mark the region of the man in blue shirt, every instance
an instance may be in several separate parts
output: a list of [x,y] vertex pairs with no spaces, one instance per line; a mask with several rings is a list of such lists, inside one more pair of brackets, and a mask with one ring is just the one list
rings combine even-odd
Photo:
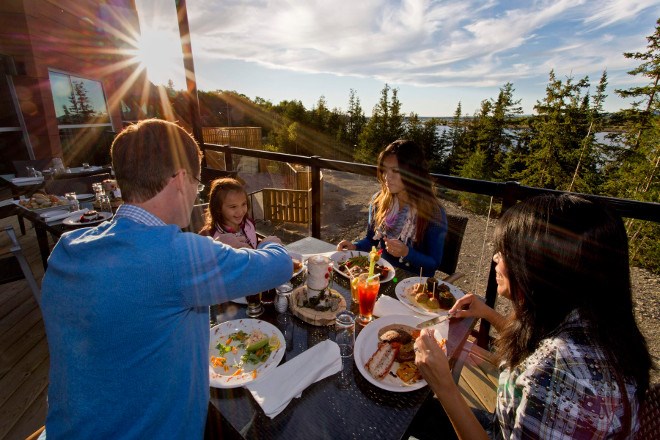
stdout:
[[42,308],[50,352],[50,377],[46,429],[49,438],[203,438],[209,396],[208,354],[209,334],[209,306],[271,288],[288,280],[292,272],[292,261],[282,244],[269,242],[256,249],[235,249],[205,237],[180,231],[187,225],[198,190],[201,152],[191,135],[174,123],[152,119],[128,127],[114,140],[111,152],[114,170],[124,201],[112,220],[96,227],[74,230],[63,235],[52,252],[42,286]]

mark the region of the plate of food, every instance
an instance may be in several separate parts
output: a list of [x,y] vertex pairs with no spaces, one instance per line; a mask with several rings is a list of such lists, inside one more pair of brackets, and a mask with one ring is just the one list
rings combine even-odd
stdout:
[[374,385],[382,389],[395,392],[408,392],[422,388],[427,384],[415,364],[414,342],[421,330],[414,328],[424,319],[411,315],[389,315],[369,323],[359,334],[355,342],[354,351],[354,358],[358,369],[364,378]]
[[289,254],[292,260],[293,264],[293,271],[292,278],[296,277],[297,276],[302,273],[305,267],[303,257],[301,254],[294,252],[289,252]]
[[114,215],[109,212],[98,212],[94,210],[89,210],[81,214],[77,214],[67,218],[63,220],[63,224],[71,226],[94,225],[102,222],[112,217]]
[[453,306],[457,299],[460,299],[464,294],[459,288],[449,283],[444,282],[431,277],[412,277],[400,281],[395,288],[396,297],[405,305],[415,312],[433,316],[438,315],[440,312],[448,310]]
[[273,325],[265,321],[254,319],[229,320],[210,328],[209,354],[209,369],[210,385],[217,388],[235,388],[263,378],[279,364],[284,354],[286,346],[282,333]]
[[[334,263],[334,270],[341,275],[347,278],[355,277],[362,273],[368,272],[369,264],[369,252],[357,251],[338,251],[329,256]],[[391,263],[381,257],[376,263],[374,273],[381,273],[380,283],[391,281],[395,275],[395,270]]]
[[40,213],[58,209],[69,205],[69,201],[66,198],[53,195],[49,195],[41,193],[36,193],[28,199],[16,200],[13,202],[17,205],[23,208],[31,211]]

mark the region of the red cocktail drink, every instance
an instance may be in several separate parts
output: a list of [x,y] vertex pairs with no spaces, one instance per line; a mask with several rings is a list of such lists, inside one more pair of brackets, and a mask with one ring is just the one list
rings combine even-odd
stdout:
[[369,279],[367,274],[361,274],[358,278],[357,288],[359,301],[359,313],[358,322],[364,325],[370,322],[373,318],[372,314],[380,286],[379,277],[373,277]]

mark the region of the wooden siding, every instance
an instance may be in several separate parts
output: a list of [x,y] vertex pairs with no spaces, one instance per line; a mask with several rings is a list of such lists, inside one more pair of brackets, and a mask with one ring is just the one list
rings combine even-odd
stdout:
[[261,142],[262,134],[261,127],[203,127],[203,136],[204,142],[223,145],[228,144],[232,146],[237,147],[257,149],[261,149]]

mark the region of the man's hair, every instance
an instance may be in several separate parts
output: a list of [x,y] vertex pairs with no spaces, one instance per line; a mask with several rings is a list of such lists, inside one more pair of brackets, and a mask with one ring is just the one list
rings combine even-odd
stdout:
[[115,139],[111,147],[111,154],[113,167],[118,184],[122,192],[122,196],[126,202],[144,202],[156,196],[166,185],[169,179],[180,169],[184,169],[194,177],[200,175],[200,162],[202,154],[194,138],[178,124],[158,119],[148,119],[126,127]]

